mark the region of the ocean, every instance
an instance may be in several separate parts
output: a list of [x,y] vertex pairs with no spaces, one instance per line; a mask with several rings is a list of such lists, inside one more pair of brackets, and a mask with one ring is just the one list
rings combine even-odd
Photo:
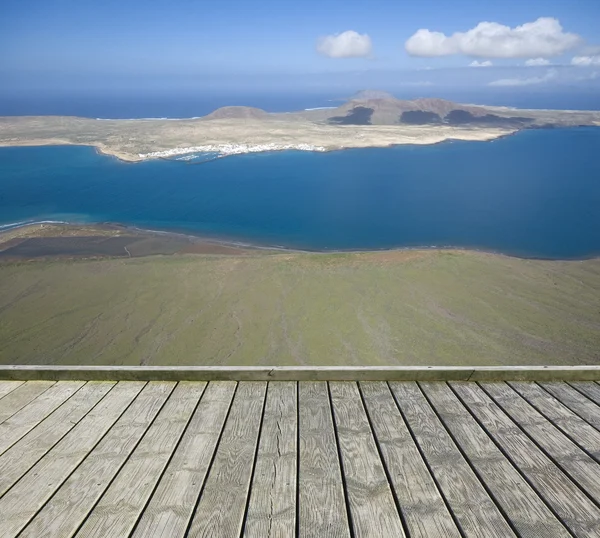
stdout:
[[[203,116],[223,106],[248,106],[260,108],[270,112],[288,112],[314,108],[339,106],[355,92],[347,89],[292,92],[238,92],[228,91],[204,93],[200,92],[126,92],[80,93],[31,91],[7,93],[0,88],[0,116],[37,115],[63,115],[105,119],[156,118],[189,118]],[[526,92],[507,89],[465,90],[441,89],[436,86],[430,88],[405,88],[391,92],[400,99],[414,99],[420,97],[438,97],[461,103],[482,104],[520,108],[551,109],[600,110],[600,93],[596,91],[573,90],[558,92]]]
[[526,131],[490,142],[447,142],[438,145],[359,149],[322,153],[292,151],[232,156],[203,164],[159,160],[132,164],[98,154],[92,147],[63,147],[0,148],[0,227],[35,221],[110,222],[156,230],[173,231],[238,242],[318,251],[435,247],[452,247],[478,249],[526,257],[562,259],[600,255],[600,128],[586,128]]

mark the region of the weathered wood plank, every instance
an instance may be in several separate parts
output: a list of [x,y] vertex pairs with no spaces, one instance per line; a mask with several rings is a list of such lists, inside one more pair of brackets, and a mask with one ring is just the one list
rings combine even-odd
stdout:
[[371,429],[358,389],[356,382],[334,382],[329,384],[333,409],[334,425],[337,431],[342,462],[342,470],[344,475],[354,534],[357,538],[372,538],[384,536],[401,537],[405,535],[400,518]]
[[200,382],[181,382],[177,386],[127,461],[93,509],[75,536],[82,537],[120,538],[129,535],[134,527],[172,455],[194,411],[207,384]]
[[553,460],[559,466],[593,498],[600,502],[600,465],[568,438],[509,386],[505,383],[481,384],[484,389],[508,415],[516,421]]
[[521,536],[544,538],[551,536],[555,538],[569,538],[571,534],[548,508],[532,487],[522,477],[470,414],[446,384],[440,383],[423,383],[421,387],[438,414],[477,473],[481,481],[485,483],[498,504]]
[[0,454],[3,453],[55,410],[83,386],[85,382],[79,381],[59,381],[26,406],[6,420],[0,426]]
[[402,411],[420,446],[422,451],[466,537],[505,537],[515,536],[510,527],[458,449],[420,390],[416,383],[392,383],[391,388]]
[[237,538],[241,534],[254,461],[265,400],[266,382],[241,382],[238,387],[215,457],[188,533],[189,538],[202,537]]
[[600,431],[600,406],[592,401],[588,398],[566,383],[553,382],[555,383],[542,383],[541,385],[564,405]]
[[585,421],[538,385],[534,383],[513,383],[508,384],[534,407],[544,417],[551,422],[577,445],[586,451],[595,461],[600,462],[600,432]]
[[265,409],[254,475],[250,491],[250,498],[244,532],[246,538],[294,538],[296,529],[297,414],[297,384],[293,382],[270,382],[268,388]]
[[209,383],[183,437],[158,486],[143,514],[132,536],[139,538],[159,538],[184,536],[204,482],[235,391],[236,383],[229,381]]
[[578,382],[576,383],[571,383],[572,386],[594,402],[598,405],[600,405],[600,385],[596,383],[592,382]]
[[505,454],[528,480],[540,496],[544,498],[560,518],[576,536],[583,538],[600,538],[600,511],[579,488],[521,429],[478,385],[471,383],[451,383],[452,387],[466,406],[470,409],[487,431],[503,449]]
[[9,393],[0,400],[0,425],[17,412],[34,400],[49,388],[56,383],[53,381],[28,381]]
[[0,497],[41,458],[95,406],[116,383],[107,382],[88,382],[81,389],[47,418],[33,429],[3,454],[0,457]]
[[410,535],[413,538],[428,538],[433,536],[441,538],[459,538],[460,534],[429,471],[414,442],[398,409],[388,386],[385,382],[361,382],[360,386],[379,446]]
[[299,538],[315,538],[327,536],[329,538],[350,538],[350,532],[340,466],[334,430],[333,420],[327,386],[325,382],[300,382],[299,387],[299,472],[298,481],[299,493],[298,498]]
[[7,538],[14,536],[23,529],[36,513],[47,501],[100,440],[138,394],[146,383],[140,382],[118,383],[62,440],[19,480],[0,500],[0,536]]
[[2,398],[17,388],[25,382],[23,381],[0,381],[0,399]]
[[64,537],[72,536],[82,523],[94,505],[104,492],[113,478],[119,471],[159,411],[173,389],[175,383],[150,382],[112,427],[100,442],[21,533],[20,538]]

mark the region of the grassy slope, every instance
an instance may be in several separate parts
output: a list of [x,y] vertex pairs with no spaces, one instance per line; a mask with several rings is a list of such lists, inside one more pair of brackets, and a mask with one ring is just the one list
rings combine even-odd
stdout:
[[600,362],[600,260],[577,262],[555,262],[524,260],[478,253],[433,251],[316,255],[291,253],[242,257],[222,256],[182,256],[92,261],[31,262],[0,265],[0,363],[196,365],[385,364],[584,364]]

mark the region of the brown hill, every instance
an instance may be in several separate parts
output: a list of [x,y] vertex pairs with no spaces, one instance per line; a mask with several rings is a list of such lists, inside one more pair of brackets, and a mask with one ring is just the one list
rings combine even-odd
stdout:
[[270,114],[259,108],[240,106],[226,106],[228,107],[223,107],[216,110],[204,117],[204,119],[268,119]]

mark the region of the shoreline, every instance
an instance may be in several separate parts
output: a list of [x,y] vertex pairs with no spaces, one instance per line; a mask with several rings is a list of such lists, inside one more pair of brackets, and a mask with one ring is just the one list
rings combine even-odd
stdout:
[[451,136],[438,140],[423,142],[417,142],[413,141],[365,145],[328,147],[324,146],[317,146],[313,149],[306,149],[310,144],[300,143],[293,145],[297,147],[267,148],[259,150],[242,151],[215,155],[207,160],[177,159],[170,157],[186,156],[194,153],[194,151],[186,152],[181,152],[182,148],[174,148],[170,150],[157,151],[139,155],[123,153],[117,150],[112,150],[101,144],[93,144],[75,143],[62,140],[52,141],[20,141],[8,144],[0,140],[0,148],[19,147],[44,147],[51,146],[58,147],[62,146],[66,147],[75,146],[93,148],[98,155],[116,159],[123,163],[132,164],[162,160],[172,162],[180,162],[186,164],[199,164],[242,155],[273,153],[283,153],[289,151],[300,151],[308,153],[328,153],[342,151],[368,149],[390,149],[406,146],[420,147],[431,146],[454,142],[491,142],[512,136],[524,131],[523,128],[500,133],[488,134],[480,138],[458,138]]
[[[192,244],[203,245],[209,245],[234,249],[265,252],[321,255],[408,252],[447,252],[474,253],[521,260],[556,262],[581,262],[600,258],[600,253],[572,258],[558,258],[512,254],[483,248],[446,245],[442,246],[415,246],[380,248],[326,249],[315,249],[291,247],[255,243],[227,238],[220,238],[180,231],[168,230],[159,230],[112,222],[92,222],[83,224],[64,221],[42,220],[30,222],[24,222],[0,225],[0,252],[2,252],[2,244],[11,240],[2,241],[3,237],[13,231],[32,229],[40,225],[52,228],[66,228],[76,232],[89,230],[94,231],[133,233],[141,236],[157,236],[188,241]],[[22,238],[27,239],[38,237],[54,237],[29,235]],[[82,237],[97,237],[91,235]]]
[[[318,146],[307,143],[285,144],[278,145],[273,143],[259,144],[219,144],[214,146],[246,146],[250,149],[243,151],[236,151],[228,153],[218,153],[205,160],[175,158],[205,151],[202,146],[155,151],[144,154],[133,154],[110,148],[101,143],[80,143],[63,140],[40,140],[12,141],[8,143],[0,140],[0,147],[31,147],[62,146],[66,147],[75,146],[92,148],[99,155],[115,159],[122,163],[131,164],[160,161],[179,162],[183,164],[203,164],[235,156],[255,154],[282,153],[290,151],[301,151],[307,153],[328,153],[340,151],[367,149],[392,149],[405,146],[418,147],[425,147],[457,142],[492,142],[520,134],[529,131],[538,131],[549,130],[544,127],[528,127],[520,129],[505,130],[501,132],[481,132],[478,137],[470,138],[452,136],[456,133],[451,133],[440,139],[427,139],[420,141],[410,140],[398,142],[382,142],[363,145]],[[575,129],[600,129],[600,125],[578,125],[566,126],[552,127],[552,130]],[[254,149],[262,145],[264,149]]]

